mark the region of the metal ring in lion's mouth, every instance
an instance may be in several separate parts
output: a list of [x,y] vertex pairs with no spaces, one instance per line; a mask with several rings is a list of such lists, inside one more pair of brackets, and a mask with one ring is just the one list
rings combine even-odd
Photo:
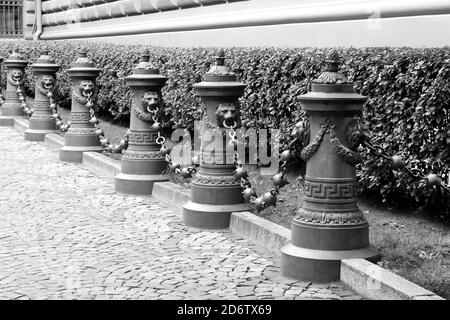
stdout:
[[150,113],[156,113],[156,112],[158,108],[158,104],[154,103],[156,104],[150,104],[146,106],[146,111]]
[[87,89],[82,91],[83,96],[90,97],[92,95],[92,91],[91,89]]
[[228,129],[234,128],[233,129],[237,126],[237,122],[233,119],[235,118],[230,118],[232,119],[224,120],[223,123],[223,127],[227,128]]

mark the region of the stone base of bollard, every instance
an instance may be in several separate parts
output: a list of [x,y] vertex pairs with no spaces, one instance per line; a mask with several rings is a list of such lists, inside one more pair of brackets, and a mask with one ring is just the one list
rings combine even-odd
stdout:
[[120,173],[114,178],[115,184],[115,188],[116,192],[125,194],[142,195],[151,195],[153,188],[153,184],[157,182],[163,182],[168,181],[167,175],[159,174],[161,175],[141,175]]
[[183,206],[183,220],[184,224],[191,227],[207,229],[220,229],[229,228],[231,212],[249,211],[249,207],[246,203],[227,205],[215,205],[195,203],[190,201]]
[[283,276],[299,280],[305,280],[323,283],[339,280],[340,276],[341,260],[348,259],[366,259],[372,262],[376,262],[380,257],[376,249],[370,246],[366,248],[354,250],[349,250],[335,251],[308,249],[295,246],[290,243],[281,248],[281,272]]
[[23,119],[25,115],[23,108],[20,108],[15,106],[11,106],[11,104],[5,103],[1,109],[0,122],[0,126],[14,126],[14,120],[17,119]]
[[0,126],[14,126],[14,120],[17,119],[23,119],[23,117],[21,116],[14,117],[6,116],[0,116]]
[[55,133],[55,134],[59,133],[59,130],[44,130],[32,129],[28,129],[24,132],[24,136],[25,140],[30,141],[44,141],[45,137],[45,135],[51,133]]
[[81,146],[83,147],[67,146],[63,146],[59,151],[59,159],[62,161],[68,162],[81,163],[82,161],[83,153],[86,152],[99,152],[103,151],[103,147],[99,146],[93,146],[89,147]]

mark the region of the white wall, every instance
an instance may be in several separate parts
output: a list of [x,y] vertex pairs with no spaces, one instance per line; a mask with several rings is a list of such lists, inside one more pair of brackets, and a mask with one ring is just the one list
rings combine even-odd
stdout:
[[[83,39],[92,35],[103,36],[92,40],[127,44],[136,43],[151,45],[195,47],[200,46],[269,46],[294,47],[353,46],[357,47],[378,46],[389,46],[438,47],[450,45],[450,0],[250,0],[225,4],[168,11],[149,14],[46,27],[41,37],[45,40],[78,38]],[[112,34],[123,34],[123,36],[107,36]]]
[[329,47],[340,46],[347,47],[351,46],[358,47],[390,46],[433,47],[450,46],[450,15],[433,15],[431,16],[423,16],[366,20],[309,23],[299,24],[290,24],[271,26],[249,27],[182,32],[160,33],[143,35],[95,38],[91,40],[127,44],[141,44],[165,46],[181,46],[185,47],[204,46],[246,46],[313,47]]

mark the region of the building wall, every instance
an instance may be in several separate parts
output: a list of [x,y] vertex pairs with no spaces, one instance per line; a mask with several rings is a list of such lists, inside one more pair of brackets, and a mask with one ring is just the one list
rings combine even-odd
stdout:
[[91,40],[124,44],[141,44],[178,47],[207,46],[223,46],[227,47],[240,46],[267,46],[290,47],[373,47],[386,46],[399,47],[403,46],[420,47],[440,47],[450,45],[450,15],[434,15],[431,16],[392,18],[381,19],[377,22],[364,20],[294,24],[270,26],[250,27],[180,32],[159,33],[142,35],[94,38],[88,38]]
[[322,46],[439,46],[450,45],[450,0],[250,0],[233,1],[217,0],[43,0],[42,5],[42,20],[43,28],[42,39],[70,39],[74,38],[91,39],[119,43],[136,43],[167,46]]
[[32,39],[33,29],[35,21],[35,0],[23,0],[23,34],[26,40],[31,39]]

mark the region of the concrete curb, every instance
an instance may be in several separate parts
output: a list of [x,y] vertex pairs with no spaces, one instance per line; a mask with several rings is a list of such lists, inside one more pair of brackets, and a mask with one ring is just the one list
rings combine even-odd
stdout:
[[178,185],[171,182],[156,182],[153,186],[152,196],[157,199],[161,201],[166,202],[178,207],[181,207],[190,200],[190,190]]
[[249,212],[245,211],[243,212],[235,212],[231,214],[230,223],[230,228],[231,232],[236,233],[270,250],[275,252],[279,255],[281,254],[280,250],[286,243],[290,242],[291,236],[290,230],[268,220],[257,216]]
[[82,159],[82,164],[92,171],[97,173],[99,172],[103,174],[104,176],[113,177],[120,173],[120,169],[121,165],[119,160],[115,160],[109,157],[108,157],[101,153],[95,152],[83,152]]
[[61,136],[53,133],[50,133],[45,135],[44,142],[45,143],[59,150],[60,148],[64,146],[64,137]]
[[364,259],[350,259],[341,261],[341,281],[353,290],[368,298],[376,300],[446,300],[441,297],[407,280]]
[[23,118],[24,119],[14,119],[13,122],[14,122],[13,127],[15,130],[19,132],[23,135],[24,135],[25,130],[29,128],[29,122],[28,120]]

